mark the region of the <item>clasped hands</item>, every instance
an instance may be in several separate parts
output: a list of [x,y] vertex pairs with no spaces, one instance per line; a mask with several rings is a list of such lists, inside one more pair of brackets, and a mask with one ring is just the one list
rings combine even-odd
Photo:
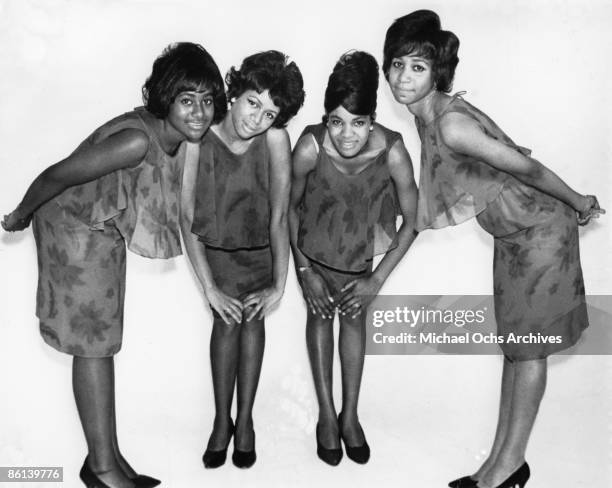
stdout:
[[270,287],[250,293],[242,301],[231,297],[224,293],[218,288],[212,287],[206,294],[208,300],[211,307],[219,314],[226,324],[230,325],[232,320],[240,324],[244,317],[248,322],[254,318],[261,319],[281,300],[283,292],[274,287]]
[[314,269],[308,268],[300,275],[300,282],[305,300],[309,308],[314,315],[319,315],[323,318],[333,318],[336,310],[342,315],[347,315],[354,319],[365,311],[369,304],[378,293],[382,284],[372,275],[366,278],[357,278],[347,283],[336,297],[332,296],[326,281]]

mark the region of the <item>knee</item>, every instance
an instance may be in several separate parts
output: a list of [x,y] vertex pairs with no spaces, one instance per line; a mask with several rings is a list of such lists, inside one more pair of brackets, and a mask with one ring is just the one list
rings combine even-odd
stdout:
[[346,331],[362,333],[365,329],[365,313],[360,313],[357,317],[343,316],[340,317],[340,327],[341,331]]
[[306,325],[307,331],[318,331],[330,329],[330,331],[333,327],[333,318],[324,318],[318,315],[313,314],[309,312],[307,317],[307,321]]
[[241,323],[235,321],[234,319],[230,319],[230,323],[226,323],[223,319],[215,317],[213,324],[213,333],[218,336],[225,338],[231,338],[236,336],[240,333]]

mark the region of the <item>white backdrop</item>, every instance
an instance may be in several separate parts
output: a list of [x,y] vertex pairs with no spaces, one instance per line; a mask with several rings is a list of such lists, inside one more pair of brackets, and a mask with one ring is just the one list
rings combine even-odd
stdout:
[[[602,206],[612,211],[610,63],[612,3],[604,0],[438,1],[425,2],[345,0],[290,3],[281,1],[237,2],[114,0],[0,0],[0,176],[0,211],[7,214],[18,203],[30,181],[45,167],[65,156],[99,124],[140,104],[140,90],[154,59],[169,42],[184,40],[202,43],[216,59],[222,72],[257,50],[278,49],[290,55],[302,69],[307,95],[305,106],[288,128],[294,142],[304,125],[319,121],[327,76],[340,54],[353,48],[369,51],[381,62],[384,33],[394,18],[421,7],[438,11],[445,28],[455,31],[461,41],[455,90],[468,90],[467,99],[490,115],[518,143],[527,147],[578,191],[599,195]],[[250,471],[239,471],[229,463],[216,471],[204,471],[200,459],[212,425],[213,409],[208,350],[211,317],[184,258],[157,262],[129,254],[124,347],[116,358],[118,429],[123,451],[137,469],[161,478],[166,486],[370,486],[376,482],[394,486],[445,486],[447,480],[474,470],[486,453],[494,433],[501,359],[493,356],[367,357],[359,413],[373,453],[370,463],[360,467],[345,459],[338,468],[330,468],[316,459],[314,431],[317,412],[304,341],[305,309],[291,268],[283,304],[268,318],[266,354],[255,409],[258,461]],[[29,231],[0,238],[0,385],[0,466],[64,466],[65,487],[81,486],[76,476],[86,450],[71,394],[71,358],[43,345],[34,313],[36,273],[35,243]],[[532,487],[611,486],[612,476],[612,362],[607,355],[551,358],[549,385],[526,457],[533,467]],[[422,234],[382,290],[388,294],[491,294],[492,241],[473,221],[459,227]],[[609,216],[581,232],[582,263],[588,293],[608,294],[612,291],[611,228]],[[403,134],[418,176],[419,146],[410,114],[394,102],[382,77],[377,120]]]

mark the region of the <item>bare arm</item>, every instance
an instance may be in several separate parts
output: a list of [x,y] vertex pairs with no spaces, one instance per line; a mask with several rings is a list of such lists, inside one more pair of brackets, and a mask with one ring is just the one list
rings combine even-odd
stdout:
[[137,129],[125,129],[110,136],[99,143],[76,151],[65,159],[45,169],[31,184],[21,202],[15,210],[5,218],[2,224],[5,230],[21,230],[28,225],[32,215],[37,208],[69,187],[88,182],[119,169],[136,166],[147,153],[149,142],[148,136],[142,131]]
[[[333,300],[326,283],[311,266],[310,260],[300,250],[297,245],[299,225],[299,210],[304,194],[308,176],[316,167],[318,156],[316,145],[311,135],[306,135],[297,142],[292,158],[292,181],[289,208],[289,218],[290,238],[296,271],[306,301],[311,311],[324,317],[333,315]],[[298,270],[303,267],[302,273]]]
[[418,189],[415,183],[411,159],[402,141],[398,140],[389,151],[388,160],[388,165],[398,198],[402,217],[402,223],[398,233],[397,247],[387,252],[370,277],[364,280],[355,280],[347,284],[343,289],[343,294],[340,305],[341,312],[348,314],[357,314],[368,304],[362,299],[366,297],[372,298],[376,295],[388,277],[412,244],[418,234],[415,228]]
[[453,150],[476,158],[502,171],[509,173],[524,183],[534,187],[562,201],[570,206],[580,214],[581,219],[588,221],[591,217],[598,217],[598,213],[605,213],[599,207],[595,197],[583,195],[573,190],[556,174],[538,161],[521,153],[484,133],[475,121],[464,115],[456,113],[450,113],[443,116],[440,127],[443,140]]
[[273,262],[273,283],[270,289],[248,295],[243,302],[244,307],[254,306],[247,315],[248,321],[258,313],[261,318],[279,301],[283,294],[286,281],[289,256],[289,232],[287,215],[291,183],[291,153],[289,137],[285,129],[270,128],[266,133],[266,141],[268,145],[270,156],[270,182],[269,197],[271,211],[269,229],[271,250]]
[[222,293],[216,286],[207,260],[205,247],[191,231],[196,197],[196,187],[198,168],[199,145],[189,144],[187,148],[181,193],[181,210],[180,225],[186,252],[198,280],[209,303],[219,314],[228,325],[232,319],[239,323],[242,318],[242,306],[241,302]]

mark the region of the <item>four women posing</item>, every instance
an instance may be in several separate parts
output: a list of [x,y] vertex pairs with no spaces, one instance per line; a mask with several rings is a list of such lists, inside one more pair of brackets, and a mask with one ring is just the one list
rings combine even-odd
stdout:
[[[194,269],[214,314],[210,351],[216,414],[202,463],[208,468],[221,467],[233,436],[233,464],[246,469],[256,463],[253,406],[262,363],[265,338],[264,317],[281,298],[285,285],[291,241],[298,278],[307,306],[306,340],[319,407],[316,435],[318,457],[334,466],[342,459],[341,439],[349,458],[365,464],[371,454],[357,411],[365,349],[365,311],[420,230],[458,224],[473,217],[495,238],[494,289],[498,333],[562,335],[562,349],[574,344],[588,325],[579,257],[577,227],[602,213],[595,197],[578,194],[511,140],[487,116],[457,95],[448,96],[457,63],[458,38],[441,28],[437,14],[420,10],[397,20],[386,33],[383,70],[395,99],[414,115],[422,142],[419,202],[410,159],[399,134],[375,122],[379,67],[371,55],[357,50],[342,56],[331,73],[325,94],[323,123],[306,127],[296,144],[292,159],[286,125],[304,103],[303,81],[299,69],[280,52],[268,51],[249,56],[226,76],[228,106],[217,67],[204,49],[189,42],[170,46],[157,61],[143,91],[146,108],[125,114],[100,127],[71,156],[44,171],[32,184],[19,206],[1,222],[6,231],[23,230],[33,218],[39,265],[37,308],[42,336],[51,346],[74,356],[73,381],[75,397],[89,450],[80,475],[86,486],[113,487],[155,486],[160,481],[136,473],[119,452],[115,429],[113,355],[120,349],[125,285],[125,246],[142,256],[167,258],[180,254],[179,225]],[[498,426],[490,455],[476,473],[451,482],[450,487],[506,487],[526,484],[530,470],[523,456],[546,382],[546,357],[561,348],[549,345],[506,347]],[[332,395],[333,320],[337,311],[340,324],[339,349],[342,377],[342,409],[337,412]],[[197,172],[187,167],[181,187],[183,141],[200,142]],[[238,394],[235,421],[230,417],[234,391]],[[385,254],[374,269],[372,257]]]

